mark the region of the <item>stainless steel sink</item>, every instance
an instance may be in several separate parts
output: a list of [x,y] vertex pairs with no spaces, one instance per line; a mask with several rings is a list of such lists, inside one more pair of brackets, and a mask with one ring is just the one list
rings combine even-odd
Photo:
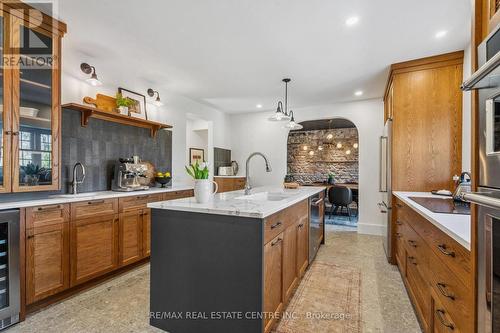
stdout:
[[281,201],[287,199],[289,196],[285,194],[281,193],[260,192],[258,193],[236,197],[234,198],[238,200],[260,201]]

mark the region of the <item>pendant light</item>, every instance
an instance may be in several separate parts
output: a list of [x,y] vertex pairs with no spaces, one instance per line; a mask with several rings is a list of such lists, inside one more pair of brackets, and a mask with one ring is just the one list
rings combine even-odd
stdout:
[[279,100],[278,105],[276,111],[272,116],[268,118],[268,120],[273,121],[290,121],[291,119],[290,115],[288,114],[287,103],[288,95],[287,97],[288,84],[291,80],[290,78],[286,78],[281,81],[285,82],[285,107],[283,110],[283,103]]
[[290,110],[290,114],[291,118],[289,122],[285,125],[285,128],[287,128],[291,130],[299,130],[303,128],[303,126],[302,125],[295,122],[293,112],[294,111]]

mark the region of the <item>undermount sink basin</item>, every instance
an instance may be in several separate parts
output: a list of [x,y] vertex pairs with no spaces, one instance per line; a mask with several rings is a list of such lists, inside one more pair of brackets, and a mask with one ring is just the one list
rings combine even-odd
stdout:
[[88,193],[72,194],[66,194],[56,195],[50,196],[53,198],[82,198],[91,197],[97,195],[97,193],[95,192],[86,192]]
[[260,193],[258,193],[236,197],[234,198],[240,200],[261,201],[279,201],[287,199],[288,197],[287,195],[280,193],[258,192]]

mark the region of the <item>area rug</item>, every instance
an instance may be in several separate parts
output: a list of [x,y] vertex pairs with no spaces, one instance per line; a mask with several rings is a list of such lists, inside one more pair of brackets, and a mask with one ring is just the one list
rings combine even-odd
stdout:
[[274,332],[279,333],[316,333],[320,332],[345,333],[352,333],[361,332],[361,301],[360,297],[361,287],[361,273],[358,269],[315,261],[308,270]]

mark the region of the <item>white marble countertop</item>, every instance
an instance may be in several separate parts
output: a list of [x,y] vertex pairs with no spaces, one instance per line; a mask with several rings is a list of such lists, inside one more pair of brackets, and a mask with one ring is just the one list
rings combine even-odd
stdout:
[[81,193],[76,195],[65,194],[61,195],[49,195],[45,198],[30,200],[23,200],[6,202],[2,202],[0,196],[0,210],[46,205],[60,204],[84,201],[97,200],[122,197],[154,194],[193,189],[193,185],[173,185],[172,187],[166,188],[151,188],[147,190],[128,192],[105,191]]
[[[242,190],[215,194],[212,200],[207,203],[201,204],[196,202],[195,198],[188,198],[147,204],[149,208],[191,212],[195,212],[222,215],[232,215],[245,217],[264,218],[273,214],[320,192],[325,190],[325,187],[314,187],[308,186],[295,189],[285,189],[278,187],[260,187],[254,188],[249,196],[244,196],[244,191]],[[264,198],[267,195],[281,200],[271,201]]]
[[409,198],[410,197],[429,197],[441,199],[445,199],[445,197],[432,194],[428,192],[398,192],[396,191],[392,193],[398,198],[408,205],[446,234],[470,251],[471,231],[471,219],[470,215],[453,214],[435,213],[422,206]]

